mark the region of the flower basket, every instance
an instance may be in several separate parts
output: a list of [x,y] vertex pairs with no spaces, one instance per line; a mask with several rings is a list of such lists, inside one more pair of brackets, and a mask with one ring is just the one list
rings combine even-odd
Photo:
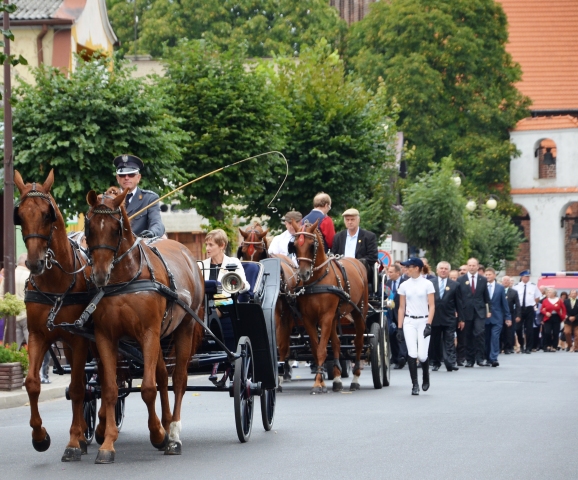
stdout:
[[28,352],[23,348],[18,351],[16,343],[11,344],[13,345],[0,346],[0,390],[14,390],[22,388],[24,376],[28,369],[29,363]]

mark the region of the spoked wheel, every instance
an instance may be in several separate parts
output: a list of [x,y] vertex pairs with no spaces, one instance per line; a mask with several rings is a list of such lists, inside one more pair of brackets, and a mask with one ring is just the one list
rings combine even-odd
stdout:
[[125,397],[118,397],[117,400],[115,407],[115,422],[119,433],[121,429],[123,424],[125,412]]
[[84,402],[84,410],[83,414],[87,425],[87,429],[84,433],[86,440],[87,444],[91,444],[94,438],[95,431],[96,427],[97,407],[97,402],[96,398],[92,399],[92,400]]
[[381,347],[381,351],[383,356],[382,360],[383,364],[382,377],[382,386],[386,387],[390,386],[390,379],[391,351],[389,338],[389,334],[387,329],[382,329],[382,333],[380,337]]
[[382,382],[384,365],[382,343],[380,339],[382,335],[380,325],[376,322],[371,325],[370,332],[373,336],[370,340],[371,352],[370,356],[371,366],[374,388],[379,389],[383,388]]
[[269,389],[265,390],[260,398],[261,411],[263,426],[266,431],[270,431],[272,428],[274,420],[275,407],[276,401],[276,394],[275,389]]
[[235,418],[238,437],[241,443],[247,442],[251,433],[254,408],[254,400],[251,391],[251,386],[254,376],[254,364],[252,354],[251,342],[248,337],[243,336],[239,339],[237,350],[237,354],[243,355],[235,361],[235,366],[233,383],[234,401]]

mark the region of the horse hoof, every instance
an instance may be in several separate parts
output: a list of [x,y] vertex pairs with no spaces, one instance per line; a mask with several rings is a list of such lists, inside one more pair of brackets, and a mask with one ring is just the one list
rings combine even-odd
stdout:
[[335,392],[339,392],[343,390],[343,386],[342,382],[334,382],[333,385],[333,391]]
[[104,442],[104,436],[100,436],[96,431],[94,437],[96,441],[99,445],[102,445]]
[[182,445],[180,441],[172,441],[166,446],[164,454],[167,455],[181,455],[182,453]]
[[51,442],[50,437],[48,433],[46,433],[46,435],[45,439],[39,442],[38,442],[33,439],[32,440],[32,444],[35,450],[39,452],[43,452],[47,450],[50,446]]
[[319,394],[322,393],[322,388],[320,387],[313,387],[311,390],[310,394],[313,395]]
[[291,374],[284,374],[283,377],[283,381],[286,382],[291,382],[292,377]]
[[283,389],[281,385],[280,384],[277,388],[277,392],[282,393],[283,391]]
[[353,391],[360,390],[360,384],[358,383],[351,383],[350,387],[350,391]]
[[97,456],[95,460],[95,464],[109,464],[114,463],[115,457],[115,451],[103,450],[99,450]]
[[160,444],[156,444],[152,442],[153,447],[159,450],[164,450],[166,449],[168,444],[169,444],[169,437],[165,430],[165,436],[163,440]]
[[79,441],[80,449],[83,455],[87,454],[88,443],[86,441],[82,440]]
[[81,448],[77,448],[67,447],[61,459],[62,462],[69,462],[80,461],[81,459],[82,453],[82,449]]
[[328,390],[327,390],[326,386],[323,385],[321,388],[321,393],[327,393]]

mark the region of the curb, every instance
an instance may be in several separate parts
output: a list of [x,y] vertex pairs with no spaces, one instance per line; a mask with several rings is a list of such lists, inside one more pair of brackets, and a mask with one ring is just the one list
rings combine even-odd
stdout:
[[[0,409],[12,408],[25,406],[29,401],[28,395],[24,387],[20,391],[0,392]],[[54,381],[54,383],[46,385],[41,385],[41,391],[39,401],[40,402],[57,399],[65,397],[65,389],[69,382],[68,377],[66,380],[62,379],[57,379],[61,381]],[[56,376],[52,376],[52,379]]]

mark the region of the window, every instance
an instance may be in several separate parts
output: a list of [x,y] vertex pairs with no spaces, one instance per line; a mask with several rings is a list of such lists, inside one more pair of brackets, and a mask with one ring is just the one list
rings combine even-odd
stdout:
[[535,152],[535,156],[538,160],[538,179],[556,179],[556,172],[557,150],[556,143],[550,139],[542,139],[537,145]]

